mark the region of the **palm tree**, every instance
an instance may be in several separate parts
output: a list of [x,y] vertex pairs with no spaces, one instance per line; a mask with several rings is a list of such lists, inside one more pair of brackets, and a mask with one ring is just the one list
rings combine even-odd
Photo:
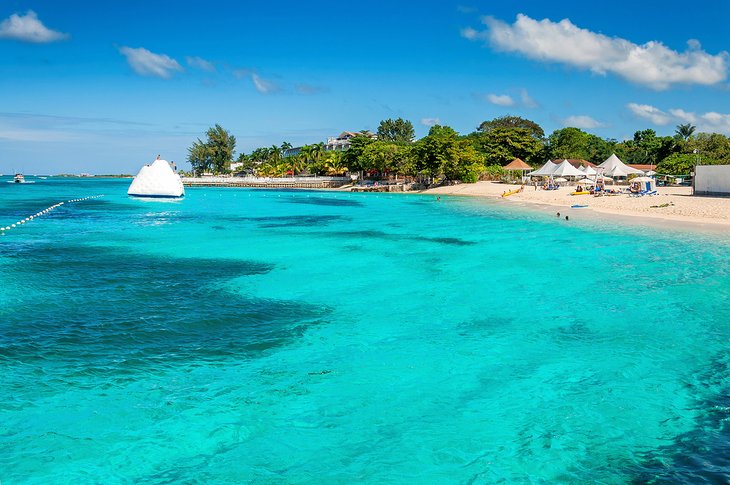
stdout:
[[686,141],[688,141],[696,130],[696,126],[694,126],[689,123],[685,124],[681,124],[677,126],[675,131],[677,135],[681,137]]
[[330,152],[327,157],[324,163],[325,172],[329,175],[341,175],[349,170],[344,161],[344,157],[342,156],[342,152]]
[[321,142],[314,145],[312,145],[312,160],[316,162],[320,161],[322,157],[325,152],[324,148],[324,144],[325,143]]
[[312,145],[305,145],[301,148],[300,153],[301,157],[304,159],[305,163],[307,163],[312,160],[313,160],[314,156],[314,146]]
[[264,162],[259,165],[255,170],[256,175],[258,176],[265,177],[269,177],[273,175],[274,175],[274,168],[270,163],[266,162]]
[[279,162],[281,160],[282,156],[282,151],[278,146],[274,145],[272,145],[268,150],[268,160],[273,163],[275,164]]

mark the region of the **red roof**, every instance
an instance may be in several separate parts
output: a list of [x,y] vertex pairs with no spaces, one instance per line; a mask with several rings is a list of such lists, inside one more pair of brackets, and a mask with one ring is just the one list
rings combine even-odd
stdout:
[[644,164],[626,164],[630,167],[643,171],[655,170],[656,169],[656,165]]
[[[568,159],[569,163],[576,168],[580,168],[581,165],[595,168],[597,165],[582,159]],[[558,163],[558,164],[563,161],[561,160],[553,160],[554,163]]]

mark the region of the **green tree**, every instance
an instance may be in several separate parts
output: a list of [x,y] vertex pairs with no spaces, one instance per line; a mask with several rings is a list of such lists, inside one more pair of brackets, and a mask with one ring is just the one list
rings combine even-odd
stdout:
[[252,169],[255,165],[255,161],[250,157],[252,156],[242,153],[241,152],[235,162],[242,164],[239,170],[243,171],[244,170],[248,170]]
[[359,134],[350,139],[350,146],[347,150],[343,152],[343,162],[345,166],[349,167],[350,170],[356,171],[367,170],[365,166],[366,162],[363,158],[363,153],[367,146],[375,142],[376,141],[364,134]]
[[266,146],[261,148],[257,148],[253,150],[249,157],[255,164],[260,164],[266,162],[268,159],[269,150]]
[[484,170],[484,156],[477,151],[469,139],[460,139],[455,131],[449,127],[437,125],[430,129],[429,134],[414,145],[413,152],[415,159],[415,168],[419,173],[431,177],[437,177],[442,175],[453,180],[461,180],[467,182],[476,182],[479,176]]
[[365,170],[375,170],[380,174],[397,171],[397,162],[399,155],[399,149],[398,145],[378,140],[368,145],[364,150],[362,156],[363,163]]
[[658,137],[655,131],[651,129],[636,131],[632,140],[628,140],[617,146],[617,154],[625,163],[634,164],[641,164],[656,165],[668,156],[676,152],[680,149],[676,140],[672,137]]
[[212,161],[210,152],[206,143],[199,139],[188,149],[188,155],[187,160],[191,165],[193,172],[198,174],[212,170]]
[[280,147],[276,145],[272,145],[272,146],[268,148],[267,156],[267,160],[271,162],[275,165],[279,163],[283,158],[283,152]]
[[684,140],[684,141],[688,141],[696,130],[696,127],[688,123],[684,124],[677,125],[675,132],[677,136]]
[[689,154],[675,153],[662,160],[657,166],[656,171],[661,174],[676,175],[689,175],[693,170],[696,164],[697,158],[694,154]]
[[485,132],[474,132],[467,137],[478,151],[484,155],[489,164],[505,165],[518,157],[530,165],[540,163],[544,149],[542,140],[534,137],[530,130],[523,128],[495,128]]
[[233,155],[235,151],[236,140],[234,136],[217,124],[207,131],[207,148],[210,155],[213,170],[218,173],[227,172],[233,159]]
[[482,122],[477,129],[478,132],[487,133],[494,130],[503,129],[514,129],[514,128],[527,130],[530,134],[532,136],[537,139],[543,139],[545,135],[541,126],[533,121],[516,116],[508,115]]
[[589,143],[589,134],[578,128],[572,127],[555,130],[548,138],[548,154],[549,158],[554,160],[571,159],[587,159],[588,155],[586,149]]
[[699,133],[685,144],[684,151],[692,153],[697,150],[698,157],[702,164],[721,163],[730,164],[730,138],[724,135],[716,133]]
[[348,172],[349,170],[345,163],[345,158],[343,152],[333,151],[329,151],[323,158],[323,167],[325,172],[329,175],[335,176],[344,174]]
[[410,121],[400,118],[396,119],[389,119],[381,121],[378,130],[377,129],[378,140],[387,142],[391,142],[401,144],[405,144],[412,143],[415,137],[414,127]]

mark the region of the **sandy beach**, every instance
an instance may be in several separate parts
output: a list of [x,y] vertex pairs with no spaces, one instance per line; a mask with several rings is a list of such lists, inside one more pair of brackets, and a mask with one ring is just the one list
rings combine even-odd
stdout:
[[[422,192],[427,194],[487,197],[497,198],[509,204],[532,205],[539,207],[559,208],[570,212],[565,214],[592,213],[619,217],[623,219],[632,218],[653,221],[654,225],[665,227],[686,227],[705,228],[711,230],[730,230],[730,198],[697,197],[691,195],[692,191],[691,187],[657,187],[658,195],[653,196],[633,197],[625,195],[595,197],[591,195],[572,196],[573,187],[563,187],[556,191],[535,190],[533,186],[526,186],[522,192],[506,197],[501,196],[504,192],[519,189],[520,186],[486,181],[482,181],[474,184],[461,184],[430,189]],[[570,209],[575,204],[588,205],[588,209]]]

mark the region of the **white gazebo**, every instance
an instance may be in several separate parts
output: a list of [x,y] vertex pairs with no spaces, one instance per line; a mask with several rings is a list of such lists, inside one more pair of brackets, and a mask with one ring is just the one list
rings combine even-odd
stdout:
[[518,157],[511,162],[507,165],[503,167],[503,170],[509,172],[515,172],[519,171],[523,181],[526,173],[532,171],[532,167],[527,164]]

